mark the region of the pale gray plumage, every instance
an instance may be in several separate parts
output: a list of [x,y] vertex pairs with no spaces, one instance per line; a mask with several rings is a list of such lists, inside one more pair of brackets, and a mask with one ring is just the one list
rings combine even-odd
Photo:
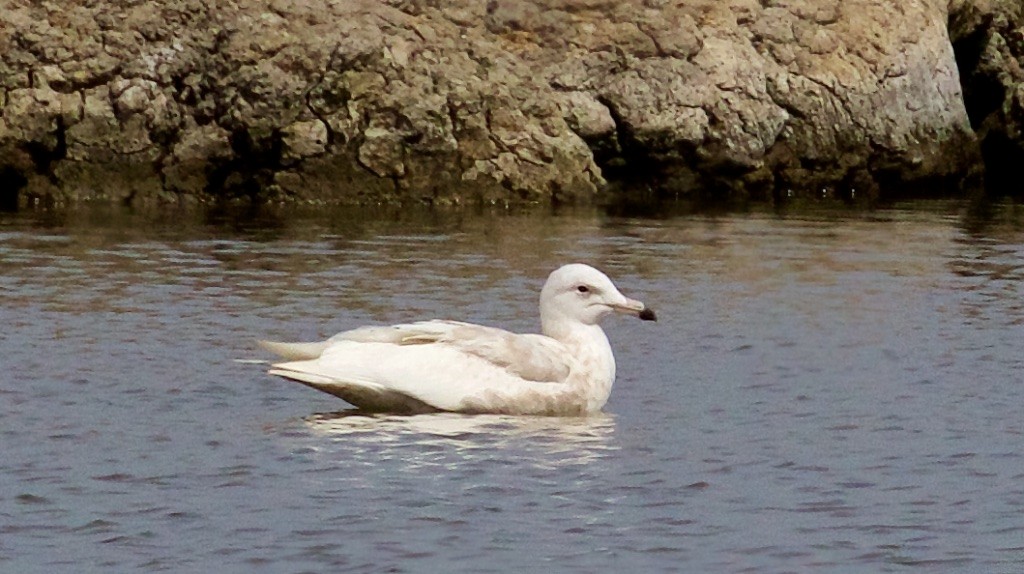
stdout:
[[598,322],[612,312],[628,313],[646,320],[655,320],[654,313],[641,302],[625,298],[602,272],[586,265],[570,264],[553,271],[540,293],[540,308],[543,335],[511,333],[500,329],[460,322],[436,320],[381,327],[363,327],[337,334],[326,341],[310,343],[260,342],[264,348],[289,361],[273,365],[269,372],[337,396],[363,410],[387,412],[421,412],[444,411],[479,413],[578,415],[599,411],[606,402],[615,378],[615,361],[608,341]]

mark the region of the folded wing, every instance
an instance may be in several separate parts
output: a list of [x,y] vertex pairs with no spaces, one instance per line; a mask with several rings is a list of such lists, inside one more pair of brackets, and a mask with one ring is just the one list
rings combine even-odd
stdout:
[[544,336],[515,334],[499,329],[451,321],[428,321],[387,327],[366,327],[341,333],[322,343],[266,343],[264,347],[292,361],[273,365],[271,373],[293,379],[342,398],[358,407],[371,410],[418,412],[433,410],[461,411],[498,408],[510,412],[551,410],[539,403],[555,401],[573,368],[573,359],[561,343]]

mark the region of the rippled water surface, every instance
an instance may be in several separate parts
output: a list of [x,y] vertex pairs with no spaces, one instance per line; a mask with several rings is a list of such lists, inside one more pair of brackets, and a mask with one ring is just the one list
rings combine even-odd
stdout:
[[[0,214],[0,571],[306,572],[598,572],[1023,572],[1024,554],[1024,218],[1009,207],[989,226],[966,220],[958,206],[933,206],[862,213],[684,215],[652,221],[590,214],[409,214],[354,212],[239,217],[180,214],[158,217],[112,212]],[[340,400],[264,374],[252,343],[256,338],[315,339],[363,324],[451,317],[526,331],[537,329],[536,295],[549,270],[570,259],[593,263],[607,271],[625,293],[658,309],[658,324],[614,317],[605,324],[619,363],[619,378],[603,416],[574,419],[439,415],[378,417],[351,415]]]

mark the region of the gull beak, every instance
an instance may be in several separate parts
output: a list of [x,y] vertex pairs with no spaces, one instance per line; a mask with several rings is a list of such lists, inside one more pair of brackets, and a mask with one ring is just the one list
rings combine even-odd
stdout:
[[639,301],[626,298],[623,298],[623,301],[610,306],[617,312],[636,316],[640,319],[646,321],[658,321],[655,312],[651,309],[645,306],[645,304]]

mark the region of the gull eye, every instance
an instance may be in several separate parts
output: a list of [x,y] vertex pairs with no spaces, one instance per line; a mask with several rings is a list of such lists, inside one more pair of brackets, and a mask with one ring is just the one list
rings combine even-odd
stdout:
[[576,290],[580,293],[587,293],[591,290],[585,285],[579,285]]

